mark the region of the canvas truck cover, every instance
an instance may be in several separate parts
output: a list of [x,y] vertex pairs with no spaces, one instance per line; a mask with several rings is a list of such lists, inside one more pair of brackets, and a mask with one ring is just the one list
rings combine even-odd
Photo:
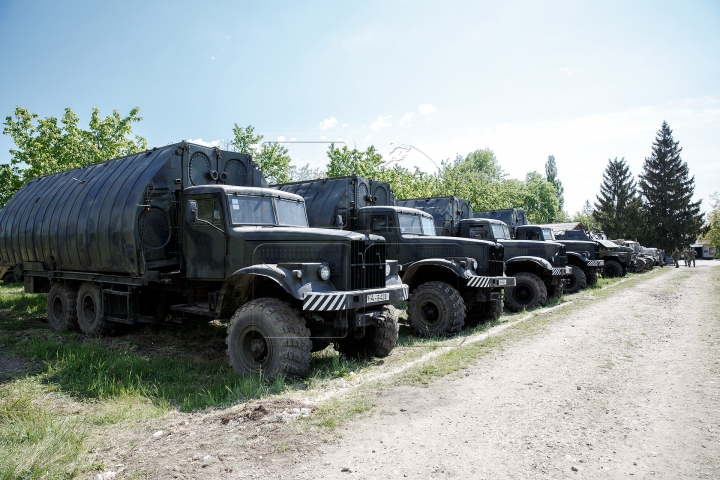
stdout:
[[448,196],[444,197],[436,197],[409,199],[397,200],[395,205],[399,206],[418,209],[423,211],[432,215],[434,219],[436,230],[436,234],[440,236],[457,236],[459,221],[465,219],[469,219],[473,218],[473,212],[469,200],[463,199],[453,196]]
[[182,142],[177,144],[29,180],[0,212],[0,265],[9,266],[31,262],[34,270],[40,269],[142,275],[146,269],[179,264],[179,249],[177,243],[177,212],[180,191],[192,185],[223,184],[246,186],[268,186],[249,155],[241,154]]
[[395,206],[395,196],[388,183],[373,180],[355,175],[350,176],[281,184],[277,185],[273,188],[303,196],[305,200],[309,224],[312,227],[348,229],[353,229],[357,209],[367,206]]
[[473,213],[474,218],[485,218],[499,220],[507,224],[511,231],[514,232],[517,227],[528,224],[525,211],[523,209],[513,208],[511,209],[501,209],[486,211],[477,211]]

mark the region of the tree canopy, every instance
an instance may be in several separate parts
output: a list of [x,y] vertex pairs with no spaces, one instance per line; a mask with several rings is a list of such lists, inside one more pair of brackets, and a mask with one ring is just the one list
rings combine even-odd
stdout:
[[233,131],[233,137],[228,143],[228,148],[238,152],[252,155],[255,162],[263,173],[269,184],[285,183],[292,180],[293,169],[287,147],[275,142],[271,142],[260,144],[264,135],[254,135],[255,128],[250,125],[244,128],[234,124]]
[[4,125],[3,133],[10,136],[16,145],[10,152],[11,156],[10,163],[0,166],[0,204],[4,205],[28,180],[45,175],[135,153],[147,149],[147,142],[145,138],[133,134],[131,125],[143,119],[138,115],[139,108],[134,108],[123,118],[116,109],[113,114],[101,119],[98,108],[93,109],[87,130],[79,126],[80,119],[70,108],[66,108],[61,120],[53,116],[42,118],[26,109],[18,106],[12,116],[7,116]]
[[616,156],[615,160],[609,158],[603,177],[600,192],[596,197],[595,209],[592,216],[602,230],[611,238],[635,239],[642,235],[644,221],[639,214],[642,207],[640,200],[636,193],[636,183],[624,158],[618,160]]

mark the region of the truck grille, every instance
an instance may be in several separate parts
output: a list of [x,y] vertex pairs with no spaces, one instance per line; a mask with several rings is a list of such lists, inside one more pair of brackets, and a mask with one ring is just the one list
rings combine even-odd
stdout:
[[496,244],[489,247],[489,256],[488,269],[487,276],[500,276],[504,275],[504,246],[500,244]]
[[385,288],[385,274],[386,252],[384,242],[379,242],[369,245],[364,241],[360,240],[353,240],[351,243],[351,290],[379,288]]

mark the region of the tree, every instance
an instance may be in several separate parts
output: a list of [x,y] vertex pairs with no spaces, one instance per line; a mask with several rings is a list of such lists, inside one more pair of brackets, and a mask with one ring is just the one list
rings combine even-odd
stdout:
[[528,219],[532,223],[549,223],[554,222],[558,212],[558,205],[555,187],[542,175],[535,171],[527,173],[525,183],[524,205]]
[[599,229],[605,232],[609,238],[622,238],[627,239],[636,238],[639,230],[638,225],[634,223],[638,221],[643,223],[642,219],[638,217],[637,213],[642,206],[635,193],[636,189],[636,183],[624,158],[618,161],[617,157],[613,160],[609,159],[603,177],[603,181],[600,187],[600,194],[596,196],[595,209],[592,213],[593,218],[599,224]]
[[321,168],[312,168],[309,163],[308,163],[300,167],[291,167],[291,172],[292,181],[304,181],[317,179],[326,177],[326,171]]
[[644,242],[670,250],[676,246],[686,245],[694,241],[703,230],[703,219],[700,210],[701,201],[691,202],[694,191],[694,176],[690,178],[687,163],[683,162],[680,155],[682,149],[677,141],[673,140],[672,131],[664,121],[653,143],[651,156],[645,159],[639,184],[648,221],[649,229]]
[[594,210],[592,206],[588,200],[586,200],[581,210],[575,213],[572,218],[572,222],[582,222],[588,230],[595,231],[602,229],[600,225],[593,216]]
[[327,176],[332,178],[356,174],[363,177],[375,178],[385,165],[385,162],[381,154],[377,152],[374,146],[369,146],[366,151],[360,151],[356,149],[350,150],[346,145],[341,148],[336,148],[334,144],[331,144],[327,153],[329,160],[327,167]]
[[704,242],[712,246],[720,247],[720,193],[716,192],[710,196],[710,202],[712,210],[707,213],[707,225],[706,232],[703,236]]
[[132,124],[143,119],[138,115],[139,107],[133,108],[127,116],[123,117],[114,109],[113,114],[101,119],[98,108],[93,109],[87,131],[78,126],[80,119],[70,108],[66,108],[63,116],[58,124],[58,118],[52,116],[40,119],[39,115],[17,106],[13,116],[6,116],[3,132],[12,138],[17,147],[10,150],[11,157],[10,164],[0,167],[0,200],[3,204],[28,180],[45,175],[135,153],[147,149],[147,140],[137,135],[132,137]]
[[[558,175],[555,158],[553,155],[549,155],[545,167],[546,177],[547,181],[553,184],[555,188],[558,205],[558,212],[562,218],[564,215],[564,188],[561,181],[559,180]],[[558,217],[557,221],[561,221],[563,219]]]
[[292,180],[292,172],[291,159],[285,146],[277,143],[265,143],[261,145],[258,143],[263,139],[263,135],[254,135],[254,126],[241,127],[236,123],[233,128],[233,137],[227,144],[228,148],[238,152],[252,155],[254,161],[259,167],[269,184],[275,184],[288,182]]

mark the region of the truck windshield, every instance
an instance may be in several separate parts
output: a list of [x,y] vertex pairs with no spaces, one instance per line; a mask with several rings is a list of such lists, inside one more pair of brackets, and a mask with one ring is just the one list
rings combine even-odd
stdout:
[[510,234],[507,225],[503,224],[492,224],[493,236],[496,239],[510,239]]
[[423,231],[424,235],[432,236],[436,236],[436,231],[433,219],[422,217],[422,223]]
[[304,202],[300,202],[289,200],[276,199],[276,206],[278,221],[278,225],[285,226],[289,226],[308,227],[305,206]]
[[233,224],[268,225],[276,225],[276,220],[271,197],[237,196],[233,196],[229,198],[231,218]]
[[[397,216],[399,217],[400,234],[431,235],[435,235],[434,226],[432,219],[426,219],[429,223],[429,227],[425,225],[426,218],[419,215],[411,214],[401,213]],[[424,228],[427,230],[424,232]]]
[[552,230],[549,228],[542,228],[543,236],[546,241],[553,240],[555,239]]

